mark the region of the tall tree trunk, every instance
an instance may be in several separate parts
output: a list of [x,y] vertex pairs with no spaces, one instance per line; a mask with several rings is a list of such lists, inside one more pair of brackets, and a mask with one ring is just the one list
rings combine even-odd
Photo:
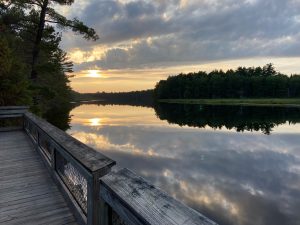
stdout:
[[33,82],[35,82],[37,78],[37,74],[36,67],[39,55],[40,49],[40,45],[44,29],[45,25],[45,19],[49,0],[44,0],[42,5],[40,15],[37,33],[36,35],[36,39],[34,43],[32,55],[31,71],[31,75],[30,77]]

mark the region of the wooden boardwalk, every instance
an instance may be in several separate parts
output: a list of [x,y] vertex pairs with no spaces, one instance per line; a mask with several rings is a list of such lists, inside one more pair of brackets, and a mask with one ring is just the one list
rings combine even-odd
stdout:
[[0,132],[0,224],[5,225],[20,224],[24,225],[47,224],[52,225],[77,224],[75,219],[64,198],[51,178],[49,173],[43,163],[40,156],[35,149],[27,134],[23,131],[13,131],[9,132]]

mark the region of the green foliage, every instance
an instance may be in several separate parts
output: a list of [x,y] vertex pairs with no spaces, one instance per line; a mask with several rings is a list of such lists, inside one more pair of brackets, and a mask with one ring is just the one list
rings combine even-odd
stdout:
[[108,93],[108,92],[86,93],[83,94],[75,92],[72,93],[73,101],[80,103],[80,102],[84,102],[86,105],[88,100],[89,101],[93,104],[97,103],[98,104],[119,104],[140,106],[151,107],[153,104],[153,90],[149,89],[151,90],[134,91],[128,92],[112,92]]
[[[55,26],[62,29],[69,29],[89,40],[96,40],[98,37],[94,29],[88,27],[76,18],[70,20],[65,17],[54,10],[55,4],[64,5],[71,5],[75,0],[6,0],[0,2],[0,88],[0,105],[17,105],[22,104],[31,105],[33,111],[50,118],[50,109],[59,109],[63,106],[68,107],[71,97],[71,89],[69,85],[69,78],[72,71],[73,63],[68,60],[67,53],[60,48],[61,34],[55,30]],[[33,80],[29,79],[32,69],[38,76]],[[30,104],[33,98],[35,104]]]
[[49,7],[47,12],[49,19],[45,22],[56,23],[60,29],[64,29],[68,28],[72,30],[74,32],[78,34],[83,35],[84,38],[88,40],[95,40],[99,39],[99,38],[94,29],[87,26],[82,22],[75,18],[71,20],[68,19],[62,15],[58,13],[53,9]]
[[240,67],[235,70],[229,70],[225,72],[221,70],[208,73],[201,71],[197,73],[181,74],[175,76],[171,76],[166,80],[161,81],[157,83],[154,93],[156,99],[204,99],[227,98],[283,98],[300,97],[300,75],[294,75],[290,77],[277,72],[272,64],[268,64],[263,67],[250,68]]
[[28,82],[25,71],[25,65],[18,59],[9,43],[4,37],[0,37],[0,106],[7,105],[29,105],[31,101],[30,94],[28,90]]

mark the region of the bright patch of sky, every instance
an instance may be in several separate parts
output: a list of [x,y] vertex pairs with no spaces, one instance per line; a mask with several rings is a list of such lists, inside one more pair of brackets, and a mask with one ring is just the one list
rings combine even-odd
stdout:
[[[235,68],[239,66],[261,66],[265,63],[274,63],[277,69],[287,74],[299,73],[300,57],[300,0],[243,0],[239,1],[229,0],[126,0],[93,0],[89,1],[79,0],[70,7],[59,7],[60,12],[70,18],[77,17],[96,30],[101,39],[95,42],[88,42],[70,32],[63,32],[63,40],[62,47],[68,52],[70,58],[75,62],[75,72],[79,76],[71,81],[74,89],[82,92],[91,91],[113,91],[134,90],[153,87],[158,80],[166,78],[168,75],[201,70],[224,69]],[[96,69],[106,75],[102,77],[95,77],[94,84],[80,80],[81,76],[85,71]],[[134,81],[132,77],[138,77]],[[160,76],[156,75],[159,70]],[[106,82],[110,79],[110,83]]]

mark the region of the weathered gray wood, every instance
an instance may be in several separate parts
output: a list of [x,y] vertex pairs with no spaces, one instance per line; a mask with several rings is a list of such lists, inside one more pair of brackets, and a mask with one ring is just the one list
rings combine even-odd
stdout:
[[49,136],[53,140],[65,150],[69,153],[77,160],[87,169],[92,172],[100,170],[103,171],[109,171],[112,166],[116,164],[115,161],[105,156],[99,152],[87,146],[81,142],[67,134],[63,131],[59,129],[42,119],[37,117],[31,113],[25,113],[25,118],[31,121]]
[[28,108],[29,107],[23,106],[1,106],[0,109],[0,118],[7,118],[18,117],[22,117],[25,112],[27,112]]
[[15,110],[20,109],[27,110],[30,108],[27,106],[0,106],[0,110]]
[[8,118],[12,118],[23,117],[23,113],[20,113],[16,114],[0,114],[0,118],[3,119]]
[[[64,194],[79,221],[86,221],[88,225],[98,225],[100,217],[99,214],[99,178],[109,172],[112,166],[116,164],[114,161],[95,150],[87,146],[64,132],[38,117],[30,113],[24,113],[24,127],[31,138],[36,148],[41,155],[54,179]],[[78,205],[74,200],[74,198],[70,192],[65,186],[64,182],[61,182],[61,178],[59,177],[55,168],[56,154],[61,155],[61,156],[75,167],[82,176],[86,179],[88,184],[87,201],[87,215],[83,217],[83,211],[78,210]],[[47,140],[50,146],[50,155],[41,150],[40,145],[41,139]],[[36,137],[33,137],[33,132]]]
[[113,172],[101,178],[100,194],[101,198],[109,204],[126,223],[134,225],[144,224],[151,225],[166,225],[164,224],[173,225],[217,225],[215,223],[201,214],[181,203],[171,197],[147,182],[143,179],[127,169],[122,169],[117,172]]
[[14,131],[18,130],[22,130],[24,128],[20,126],[14,126],[12,127],[0,127],[0,132]]
[[55,198],[43,195],[43,196],[44,197],[35,199],[31,198],[30,201],[19,202],[18,204],[14,204],[4,207],[0,208],[0,217],[6,213],[15,210],[19,209],[17,210],[23,209],[25,212],[25,210],[35,206],[36,204],[40,205],[51,204],[61,203],[64,202],[64,199],[60,196],[59,195]]
[[13,131],[11,132],[0,133],[0,224],[6,225],[13,224],[63,224],[72,223],[77,224],[72,212],[67,205],[65,200],[55,184],[52,180],[48,172],[34,148],[28,137],[24,131]]
[[27,224],[29,225],[34,224],[38,224],[47,223],[47,221],[51,221],[54,217],[55,215],[55,218],[59,218],[61,219],[66,216],[70,216],[72,215],[70,212],[69,208],[65,206],[58,206],[57,208],[49,207],[50,208],[37,209],[28,213],[24,215],[20,214],[15,217],[13,215],[11,220],[3,221],[5,222],[0,224],[11,225],[17,225],[21,224],[23,225]]
[[53,193],[48,193],[41,195],[37,195],[30,198],[23,198],[8,202],[4,203],[0,203],[0,209],[4,211],[9,211],[10,207],[22,207],[22,205],[27,203],[31,205],[37,205],[34,203],[38,200],[41,200],[46,201],[50,199],[56,199],[63,198],[59,195],[57,195],[56,198],[53,198]]
[[112,210],[110,206],[101,198],[98,199],[99,203],[99,207],[100,225],[111,225],[112,223]]
[[88,188],[88,200],[89,198],[88,205],[88,216],[87,220],[88,224],[99,225],[100,223],[100,216],[104,216],[99,214],[100,210],[99,193],[100,183],[99,178],[105,174],[101,173],[103,174],[98,173],[94,173],[91,180],[89,183]]
[[[4,119],[18,118],[22,118],[25,112],[27,112],[28,108],[27,106],[1,106],[0,109],[0,118],[1,120]],[[11,126],[9,127],[2,127],[0,128],[0,132],[4,132],[11,131],[19,130],[23,128],[23,126]]]

